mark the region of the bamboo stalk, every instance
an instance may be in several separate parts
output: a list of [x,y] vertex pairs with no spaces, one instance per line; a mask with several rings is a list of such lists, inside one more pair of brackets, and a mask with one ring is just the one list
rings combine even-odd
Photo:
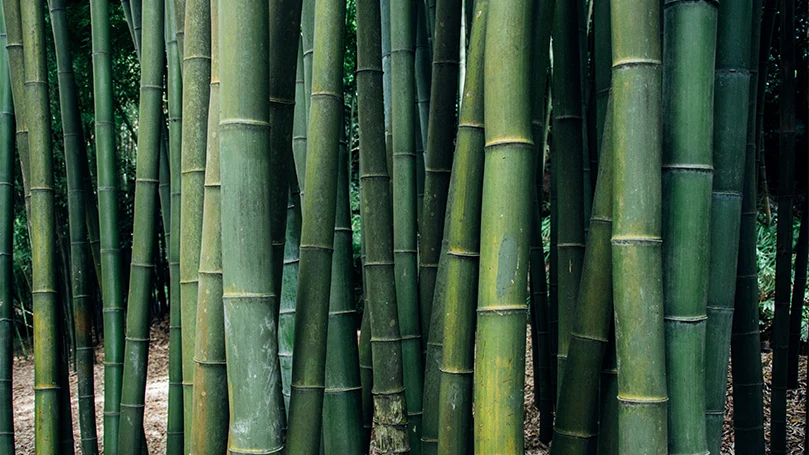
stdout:
[[32,267],[33,271],[32,290],[35,320],[34,325],[34,343],[37,354],[34,360],[35,447],[38,453],[59,453],[62,439],[60,420],[65,416],[61,413],[63,405],[61,389],[65,384],[60,380],[61,344],[59,324],[60,316],[57,292],[56,261],[56,234],[54,219],[53,156],[50,144],[51,127],[48,91],[43,1],[32,1],[19,3],[24,50],[25,72],[25,100],[29,132],[31,208]]
[[94,361],[94,350],[91,331],[90,308],[93,304],[88,269],[92,257],[88,241],[88,231],[86,221],[86,201],[90,199],[85,192],[83,166],[82,162],[86,163],[86,154],[81,152],[85,144],[78,103],[70,44],[71,40],[68,27],[64,0],[50,0],[49,3],[58,73],[58,78],[68,197],[70,245],[70,263],[73,304],[73,315],[76,341],[75,356],[77,363],[80,431],[82,453],[86,455],[98,453],[96,426],[93,365]]
[[[611,3],[611,20],[613,65],[614,135],[612,144],[614,152],[612,263],[613,269],[622,271],[613,278],[613,290],[616,324],[616,345],[618,368],[618,397],[619,449],[621,453],[667,453],[667,427],[666,414],[667,400],[663,303],[661,239],[661,95],[662,70],[660,36],[660,2],[653,0],[616,0]],[[639,18],[637,11],[644,11]]]
[[457,126],[455,116],[458,87],[460,21],[461,23],[461,0],[437,0],[436,17],[433,46],[434,51],[430,97],[430,112],[426,147],[425,170],[425,190],[422,225],[420,226],[419,263],[419,295],[421,310],[421,334],[428,334],[431,317],[437,269],[441,251],[441,246],[453,155],[455,136]]
[[736,276],[738,256],[744,174],[744,154],[746,139],[750,76],[750,36],[752,28],[752,3],[748,1],[732,2],[720,3],[719,10],[716,61],[714,116],[714,170],[711,227],[706,349],[706,415],[708,450],[717,454],[721,446]]
[[392,215],[389,177],[385,150],[384,107],[381,56],[381,28],[379,3],[375,0],[359,0],[357,4],[357,73],[359,130],[362,137],[360,144],[360,177],[362,200],[362,222],[366,256],[364,267],[366,291],[366,309],[369,313],[370,339],[373,362],[373,392],[376,445],[380,453],[408,453],[407,420],[403,378],[401,335],[399,329],[394,281]]
[[474,441],[476,454],[501,452],[521,454],[524,450],[523,417],[523,393],[525,362],[525,342],[528,257],[530,244],[530,231],[524,227],[530,226],[531,189],[534,179],[530,92],[530,48],[533,1],[491,2],[487,19],[484,58],[484,79],[485,155],[481,210],[480,263],[474,384],[475,424]]
[[[305,127],[308,127],[308,120],[310,108],[310,103],[312,83],[312,60],[314,52],[314,28],[315,0],[302,0],[301,23],[301,42],[303,54],[304,93],[305,109],[307,122]],[[299,179],[299,180],[303,192],[305,184],[304,179]]]
[[0,209],[0,262],[0,316],[0,449],[4,454],[15,455],[14,437],[14,410],[12,377],[14,350],[14,330],[16,326],[14,320],[13,274],[14,198],[14,113],[10,75],[8,53],[5,49],[7,43],[3,4],[0,2],[0,139]]
[[160,141],[162,102],[162,78],[164,70],[164,0],[146,0],[143,47],[144,58],[142,62],[140,114],[135,199],[133,244],[127,317],[123,380],[121,400],[121,422],[118,443],[118,454],[140,454],[143,441],[144,400],[146,383],[146,368],[149,344],[149,304],[154,264],[154,247],[156,223],[156,211],[154,205],[157,196],[158,174],[158,157]]
[[177,40],[177,27],[174,1],[168,1],[164,3],[166,9],[167,49],[167,84],[170,168],[171,216],[171,232],[168,255],[169,271],[170,312],[169,383],[167,436],[167,455],[179,455],[184,453],[185,441],[182,387],[182,334],[180,292],[179,253],[180,245],[181,181],[182,107],[182,87],[181,64]]
[[185,19],[186,4],[187,0],[168,0],[173,2],[173,8],[176,27],[176,35],[178,47],[178,51],[180,62],[184,61],[184,41]]
[[801,335],[802,316],[807,280],[807,253],[809,253],[809,220],[806,213],[807,206],[804,202],[800,220],[800,232],[797,240],[794,279],[790,312],[789,331],[789,352],[787,382],[787,389],[792,390],[799,388],[798,376]]
[[795,39],[794,35],[795,13],[795,5],[793,0],[783,0],[780,5],[780,33],[781,73],[780,122],[778,216],[776,261],[775,312],[773,327],[774,348],[772,374],[771,427],[770,452],[774,454],[786,454],[787,410],[786,398],[789,336],[789,311],[792,269],[792,237],[795,148],[795,63]]

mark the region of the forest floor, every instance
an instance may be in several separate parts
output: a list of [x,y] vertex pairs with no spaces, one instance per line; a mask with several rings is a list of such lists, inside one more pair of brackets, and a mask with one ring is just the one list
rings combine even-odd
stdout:
[[[146,397],[145,429],[149,452],[153,454],[165,454],[168,386],[168,318],[152,325]],[[17,357],[15,361],[13,374],[16,447],[18,454],[34,454],[34,436],[33,358]],[[800,358],[800,388],[788,392],[788,454],[802,454],[804,449],[803,439],[805,422],[807,365],[805,355]],[[547,447],[540,443],[538,435],[539,413],[533,406],[533,369],[529,335],[526,375],[525,398],[525,435],[526,453],[531,455],[548,454]],[[722,454],[734,455],[732,422],[733,404],[732,389],[729,381],[728,396],[725,414],[724,441]],[[765,437],[769,439],[769,418],[771,353],[762,353],[765,384],[764,392],[765,406]],[[79,429],[77,410],[76,373],[71,373],[70,377],[74,432],[76,440],[76,454],[80,453],[78,441]],[[102,454],[104,393],[96,393],[96,415],[100,450]],[[100,391],[103,387],[103,345],[96,348],[95,387]]]

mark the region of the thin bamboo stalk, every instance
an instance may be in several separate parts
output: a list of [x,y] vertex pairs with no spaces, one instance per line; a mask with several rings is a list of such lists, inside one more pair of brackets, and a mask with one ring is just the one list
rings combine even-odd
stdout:
[[33,333],[36,355],[34,361],[35,446],[37,453],[60,453],[63,436],[60,423],[64,416],[61,412],[64,404],[61,388],[65,385],[60,377],[60,365],[62,356],[59,323],[61,315],[58,302],[56,268],[56,234],[54,216],[53,156],[51,146],[51,122],[48,91],[45,37],[45,12],[41,1],[24,1],[19,4],[24,49],[25,73],[25,100],[29,132],[31,205],[32,277],[32,291],[35,320]]
[[794,35],[795,13],[795,4],[793,0],[783,0],[780,5],[780,50],[781,58],[780,124],[778,216],[776,262],[775,313],[773,328],[773,342],[774,346],[772,376],[770,452],[774,454],[786,454],[787,412],[786,392],[787,382],[789,332],[789,311],[792,270],[792,238],[795,147],[795,39]]
[[149,308],[154,262],[156,218],[154,203],[157,197],[158,175],[158,158],[160,142],[162,103],[162,80],[164,69],[164,0],[146,0],[143,40],[143,56],[141,75],[141,95],[135,199],[132,262],[130,272],[126,338],[121,405],[120,431],[118,441],[118,454],[140,454],[144,440],[143,431],[144,401],[146,382],[146,368],[149,344]]
[[618,397],[619,449],[621,453],[667,453],[666,385],[661,240],[661,96],[662,71],[660,33],[660,2],[656,0],[616,0],[611,3],[611,21],[613,65],[612,80],[614,106],[613,127],[616,133],[613,137],[614,164],[612,257],[613,270],[622,271],[614,276],[613,288],[618,376]]
[[423,0],[416,0],[416,20],[415,55],[416,99],[418,113],[418,117],[422,148],[427,144],[429,123],[431,70],[431,47],[430,42],[431,38],[427,28],[427,12]]
[[73,313],[76,340],[75,357],[77,362],[79,414],[82,453],[86,455],[98,453],[98,440],[96,430],[94,385],[94,350],[91,330],[90,309],[93,304],[88,266],[92,257],[88,241],[88,231],[86,221],[86,201],[90,198],[85,194],[83,166],[82,162],[86,163],[86,154],[81,152],[85,144],[78,103],[70,44],[71,40],[68,27],[64,0],[49,0],[50,17],[53,33],[57,66],[68,197],[71,273]]
[[143,20],[142,11],[142,0],[130,0],[129,4],[130,6],[130,12],[132,20],[132,28],[131,32],[134,39],[135,49],[140,61],[142,50],[142,18]]
[[383,454],[409,452],[406,408],[403,379],[402,350],[397,311],[393,254],[392,208],[385,147],[384,110],[381,53],[381,19],[378,0],[358,0],[357,5],[357,72],[359,129],[362,139],[360,143],[360,177],[362,200],[362,221],[366,258],[364,266],[366,293],[366,310],[369,314],[370,340],[373,362],[373,392],[376,448]]
[[474,445],[476,454],[502,452],[520,454],[524,452],[523,403],[528,258],[530,245],[530,214],[532,187],[534,179],[530,92],[530,50],[533,1],[513,0],[490,3],[487,20],[484,58],[485,170],[483,180],[481,212],[480,258],[474,386]]
[[761,106],[757,113],[756,130],[757,137],[756,150],[757,188],[757,195],[764,198],[764,206],[768,225],[771,225],[771,216],[769,196],[767,185],[766,170],[764,156],[764,108],[767,82],[769,73],[769,64],[772,47],[772,42],[776,24],[776,16],[778,5],[778,0],[764,0],[764,6],[762,15],[761,32],[758,60],[759,71],[761,75],[758,80],[757,99],[757,106]]
[[[303,53],[304,91],[305,110],[307,120],[306,127],[308,127],[308,120],[310,108],[312,80],[312,60],[314,52],[314,28],[315,0],[302,0],[301,23],[301,42]],[[302,191],[305,185],[304,179],[299,179]]]
[[173,4],[176,26],[176,36],[180,61],[184,61],[184,38],[186,6],[187,0],[173,0]]
[[807,280],[807,253],[809,253],[809,216],[805,215],[808,207],[804,202],[801,215],[800,230],[797,241],[794,279],[790,312],[789,331],[789,352],[787,381],[787,388],[793,390],[799,387],[798,378],[802,317]]

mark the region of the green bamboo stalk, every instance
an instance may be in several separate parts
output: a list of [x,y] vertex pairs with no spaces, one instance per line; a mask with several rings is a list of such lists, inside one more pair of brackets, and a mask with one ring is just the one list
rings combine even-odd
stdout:
[[558,384],[562,383],[570,335],[574,322],[575,309],[584,253],[585,232],[584,213],[583,175],[581,87],[579,82],[580,60],[577,53],[578,45],[578,36],[576,32],[576,4],[567,2],[558,4],[554,12],[554,71],[552,80],[553,88],[553,126],[557,176],[556,189],[558,208],[558,234],[557,259],[559,264],[566,264],[558,270]]
[[336,208],[329,311],[324,403],[323,408],[323,452],[330,454],[363,454],[366,449],[363,444],[360,377],[356,327],[356,310],[353,299],[353,285],[351,212],[349,202],[349,157],[346,148],[344,128],[341,132],[337,173]]
[[584,258],[582,275],[574,317],[574,325],[572,329],[566,373],[561,382],[559,394],[559,406],[554,430],[552,454],[581,454],[594,453],[597,447],[598,429],[598,416],[599,372],[603,364],[605,348],[608,342],[613,311],[612,292],[612,272],[610,239],[612,232],[613,193],[612,132],[612,105],[608,102],[599,166],[599,173]]
[[14,323],[13,274],[14,196],[14,114],[11,87],[8,53],[5,48],[7,43],[3,4],[0,2],[0,139],[0,208],[0,265],[0,297],[0,449],[4,454],[15,455],[14,436],[14,414],[12,374],[14,351]]
[[169,137],[171,209],[171,232],[168,257],[170,280],[169,290],[170,310],[169,382],[167,440],[167,454],[173,455],[183,454],[185,442],[184,431],[182,384],[182,332],[180,300],[179,252],[180,248],[181,176],[182,110],[182,90],[181,67],[177,39],[177,28],[174,1],[165,1],[167,37],[167,61],[168,71],[167,84]]
[[101,265],[100,238],[100,232],[98,214],[98,203],[94,187],[90,170],[90,165],[86,149],[86,144],[79,149],[79,153],[82,176],[82,190],[86,197],[85,223],[87,227],[90,250],[97,282],[100,291],[103,293]]
[[750,58],[752,68],[748,117],[747,144],[746,148],[739,253],[736,283],[735,306],[731,339],[731,353],[733,365],[734,429],[736,452],[742,455],[764,454],[763,397],[763,377],[761,365],[756,245],[757,213],[757,171],[756,160],[757,138],[757,107],[764,108],[758,102],[757,91],[761,86],[755,78],[766,77],[767,64],[758,67],[759,61],[762,27],[762,0],[754,0],[753,5],[753,31]]
[[391,178],[391,185],[393,185],[392,133],[391,126],[392,107],[391,103],[392,93],[391,48],[391,11],[390,4],[391,0],[380,0],[382,52],[383,84],[384,110],[386,150],[388,173]]
[[[772,41],[776,24],[776,15],[778,7],[778,0],[764,0],[764,6],[762,16],[761,33],[758,59],[758,63],[762,77],[758,78],[757,105],[763,107],[757,111],[756,132],[756,157],[757,179],[760,184],[761,196],[766,196],[763,201],[768,224],[771,225],[771,216],[769,200],[769,192],[767,187],[766,170],[764,156],[764,109],[767,81],[769,73],[769,64],[772,47]],[[757,182],[757,195],[759,191],[759,186]]]
[[789,311],[791,284],[792,250],[793,244],[792,237],[795,148],[795,39],[794,35],[795,13],[795,4],[793,0],[783,0],[780,5],[780,51],[781,55],[780,127],[778,207],[777,247],[776,254],[775,314],[773,326],[773,342],[774,346],[772,376],[771,425],[770,452],[774,454],[786,454],[787,407],[786,400],[789,334]]
[[[290,197],[290,173],[294,173],[293,152],[293,139],[296,73],[298,60],[299,41],[294,38],[300,36],[302,0],[272,0],[269,7],[270,51],[270,90],[269,94],[271,133],[270,152],[271,166],[276,177],[270,180],[270,227],[273,249],[273,272],[274,293],[280,300],[284,299],[283,290],[287,226],[287,215]],[[290,362],[286,368],[282,364],[282,390],[284,384],[289,385]],[[284,396],[285,412],[289,413],[288,388]],[[279,337],[279,360],[286,361],[281,349],[282,337]],[[293,346],[289,346],[290,353]]]
[[78,103],[70,44],[71,40],[68,27],[64,0],[50,0],[50,21],[52,26],[58,74],[59,93],[64,146],[68,199],[71,273],[73,313],[76,342],[75,358],[77,362],[79,415],[82,453],[86,455],[98,454],[98,440],[96,430],[94,385],[94,350],[91,330],[90,309],[93,304],[88,269],[88,260],[92,260],[88,239],[87,225],[85,219],[87,197],[84,190],[84,177],[82,161],[86,163],[86,154],[79,152],[85,145]]
[[[290,196],[288,210],[294,210],[294,217],[290,212],[287,217],[286,230],[286,243],[284,253],[284,265],[279,317],[279,357],[282,379],[282,386],[286,411],[289,412],[289,407],[294,339],[295,313],[298,285],[298,275],[300,255],[301,213],[301,198],[304,190],[300,186],[305,176],[307,113],[305,104],[303,52],[299,37],[298,62],[296,70],[296,86],[292,142],[295,179],[290,178]],[[293,196],[294,192],[298,193],[297,202]]]
[[[301,42],[303,53],[304,91],[305,109],[307,122],[306,125],[308,128],[308,119],[310,108],[310,103],[312,83],[312,60],[314,52],[314,28],[315,0],[302,0],[301,21]],[[302,191],[305,184],[303,179],[299,179]]]
[[[134,32],[134,27],[132,19],[132,11],[131,6],[129,0],[121,0],[121,5],[122,9],[133,44],[136,45],[137,41]],[[137,48],[135,52],[139,52]]]
[[418,112],[418,118],[422,148],[426,145],[428,141],[429,114],[430,106],[431,60],[431,55],[430,34],[427,29],[427,12],[423,0],[416,0],[416,24],[415,47],[415,67],[416,89],[416,100]]
[[[428,346],[428,361],[438,363],[440,369],[437,373],[436,384],[426,389],[434,388],[438,391],[431,397],[425,396],[429,408],[435,411],[435,436],[437,440],[437,454],[463,454],[471,452],[472,420],[472,393],[474,353],[475,315],[478,287],[480,241],[480,223],[483,179],[484,149],[483,107],[484,61],[487,16],[489,7],[488,0],[479,0],[476,4],[469,47],[468,64],[458,131],[458,140],[449,191],[449,202],[447,210],[446,252],[442,257],[435,295],[435,309],[430,327],[432,339],[437,338],[441,343],[431,350],[432,344]],[[430,435],[425,425],[425,442]],[[432,350],[442,350],[434,355]]]
[[185,24],[186,6],[187,0],[173,0],[173,5],[174,17],[176,24],[176,36],[180,61],[184,61],[184,36]]
[[806,214],[807,205],[804,203],[801,215],[800,230],[796,247],[796,256],[789,325],[789,352],[787,381],[787,389],[792,390],[799,388],[798,376],[801,335],[802,316],[807,280],[807,253],[809,253],[809,220]]
[[430,113],[426,147],[425,170],[425,193],[423,209],[423,219],[420,228],[419,261],[419,294],[421,309],[421,333],[428,334],[441,245],[452,162],[455,136],[457,126],[455,116],[458,89],[459,51],[459,41],[461,14],[461,0],[438,0],[436,7],[436,24],[434,36],[434,51],[430,97]]
[[26,213],[28,221],[29,235],[31,230],[31,223],[30,160],[27,119],[25,113],[25,101],[24,82],[25,78],[24,61],[24,51],[20,10],[20,0],[3,0],[5,12],[5,21],[7,36],[7,49],[9,57],[9,64],[12,88],[12,95],[14,106],[16,130],[16,140],[21,169]]
[[272,272],[272,239],[266,223],[269,218],[269,186],[252,182],[267,182],[273,175],[267,150],[270,144],[269,101],[269,6],[267,1],[239,0],[219,2],[220,98],[221,207],[222,225],[223,295],[225,315],[225,339],[230,406],[229,450],[239,452],[280,453],[284,448],[282,433],[285,424],[277,348],[277,325],[278,301],[273,293]]
[[[167,124],[164,121],[161,125],[161,133],[159,157],[159,177],[158,196],[160,204],[160,210],[164,239],[166,247],[170,244],[171,228],[170,222],[171,218],[170,167],[169,137]],[[162,259],[158,251],[156,262]],[[159,290],[161,283],[156,280],[156,285]],[[160,279],[160,275],[156,270],[156,276],[158,280]],[[157,270],[159,270],[159,264],[156,264]]]
[[299,281],[307,283],[297,293],[288,441],[288,454],[316,453],[320,444],[327,338],[323,327],[327,327],[331,269],[333,249],[339,139],[343,106],[342,65],[344,53],[345,1],[317,1],[315,8],[316,47],[312,67],[312,92],[308,130],[306,186],[307,190],[303,214],[300,248]]
[[104,313],[104,453],[117,455],[117,447],[123,362],[124,335],[123,290],[118,220],[118,183],[112,91],[112,66],[110,42],[109,6],[106,0],[92,0],[91,8],[94,84],[95,142],[97,165],[101,252],[103,289],[102,294]]
[[142,29],[143,15],[142,0],[130,0],[129,4],[132,21],[132,28],[131,33],[134,38],[135,49],[139,60],[141,59],[142,51]]
[[60,413],[63,406],[61,389],[64,385],[60,380],[61,344],[59,322],[60,310],[58,306],[56,267],[56,233],[54,217],[53,156],[50,143],[51,137],[51,127],[48,89],[45,38],[45,14],[43,1],[24,1],[19,3],[24,47],[25,75],[25,100],[29,132],[31,205],[32,277],[32,290],[35,319],[34,326],[34,343],[36,354],[34,361],[35,446],[37,453],[59,453],[62,439],[60,420],[64,417]]
[[486,146],[481,211],[480,263],[474,384],[475,418],[474,445],[476,454],[501,452],[520,454],[524,452],[523,415],[523,393],[525,362],[525,342],[528,257],[530,244],[530,213],[533,176],[534,148],[531,129],[530,76],[530,50],[533,1],[514,0],[491,3],[487,19],[485,48],[484,81],[485,142]]
[[597,454],[602,455],[619,454],[619,436],[618,413],[619,405],[617,397],[618,393],[616,343],[613,317],[610,328],[610,333],[604,355],[604,363],[600,372],[599,432]]
[[661,97],[662,71],[660,33],[660,2],[656,0],[616,0],[611,3],[611,23],[613,66],[614,134],[612,143],[614,154],[612,269],[622,271],[614,276],[613,289],[616,324],[616,344],[618,368],[618,397],[619,449],[621,453],[667,453],[667,390],[666,385],[661,242]]
[[402,349],[396,301],[391,198],[385,146],[384,106],[381,55],[381,20],[379,2],[375,0],[358,0],[357,5],[357,72],[359,129],[362,139],[360,143],[360,178],[362,199],[361,212],[366,257],[364,267],[366,294],[365,305],[369,315],[370,340],[373,362],[373,393],[376,448],[383,454],[409,452],[406,408],[403,378]]
[[[224,330],[224,308],[222,304],[222,273],[220,179],[220,160],[218,134],[220,105],[219,90],[219,62],[218,47],[212,46],[211,51],[209,116],[202,229],[199,272],[199,281],[194,356],[194,376],[191,445],[191,454],[222,454],[227,451],[228,427],[228,398]],[[210,1],[211,43],[218,43],[218,2]]]
[[664,302],[666,337],[667,382],[669,397],[669,450],[673,453],[706,454],[707,448],[705,419],[700,418],[705,409],[705,389],[706,311],[708,287],[711,210],[712,157],[714,127],[713,116],[714,68],[716,60],[717,4],[709,0],[694,2],[667,1],[664,6],[663,147],[663,232]]
[[600,156],[604,126],[606,115],[608,94],[611,86],[611,39],[610,16],[610,2],[605,0],[594,0],[593,13],[593,29],[592,33],[594,37],[595,51],[593,68],[595,80],[596,126],[596,135],[597,155]]
[[706,397],[705,406],[708,449],[713,453],[718,453],[721,446],[730,344],[739,243],[739,228],[741,220],[744,170],[750,75],[750,37],[752,30],[752,1],[731,1],[720,4],[719,9],[716,60],[714,115],[714,164],[713,197],[711,209],[711,226],[706,349]]
[[157,197],[158,173],[158,157],[160,142],[162,103],[162,80],[164,69],[164,0],[146,0],[143,37],[143,55],[141,75],[141,95],[135,199],[133,243],[128,304],[121,407],[120,429],[118,443],[118,454],[140,454],[143,436],[144,399],[146,383],[146,368],[149,344],[149,307],[153,273],[156,214],[154,203]]
[[[390,95],[389,146],[392,150],[394,261],[398,312],[401,335],[410,451],[415,454],[421,454],[424,367],[422,363],[422,338],[427,336],[427,332],[421,332],[419,312],[417,217],[417,197],[415,139],[416,112],[415,105],[416,100],[414,47],[416,10],[414,0],[389,0]],[[383,16],[383,72],[386,63],[384,51],[385,37],[385,20]],[[434,442],[437,431],[432,431]]]
[[370,342],[371,335],[370,320],[370,313],[367,306],[363,310],[360,332],[358,351],[359,358],[360,376],[362,391],[363,448],[369,447],[371,437],[373,414],[373,396],[372,391],[373,379],[372,356]]
[[[209,0],[188,0],[185,7],[185,28],[189,46],[184,48],[182,78],[183,82],[182,115],[183,119],[181,169],[180,259],[179,263],[180,283],[180,297],[183,353],[182,357],[183,373],[184,433],[190,435],[193,422],[194,357],[200,256],[202,237],[204,186],[211,71],[211,17]],[[189,453],[192,438],[185,438],[185,453]]]

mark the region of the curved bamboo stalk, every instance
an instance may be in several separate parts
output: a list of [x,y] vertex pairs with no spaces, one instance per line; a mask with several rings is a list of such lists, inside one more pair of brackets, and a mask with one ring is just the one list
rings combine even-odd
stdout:
[[619,449],[621,453],[667,454],[667,400],[663,303],[661,237],[661,95],[662,71],[660,34],[661,26],[660,3],[656,0],[613,0],[611,4],[611,19],[613,67],[612,80],[614,106],[613,127],[615,132],[612,143],[614,154],[612,269],[622,271],[614,276],[613,288],[618,376],[618,397]]
[[708,447],[711,453],[718,453],[721,445],[735,289],[739,242],[739,229],[742,212],[742,199],[750,75],[750,38],[752,26],[752,1],[728,1],[719,4],[716,63],[714,114],[714,163],[713,196],[711,210],[711,226],[706,348],[706,400],[705,405]]
[[761,34],[766,32],[762,27],[762,0],[753,0],[753,31],[750,58],[752,68],[751,75],[746,154],[745,160],[740,239],[731,343],[731,356],[733,364],[734,428],[736,452],[742,455],[764,454],[765,445],[763,418],[763,376],[761,367],[757,262],[756,251],[757,205],[757,168],[756,163],[758,107],[763,109],[756,91],[762,87],[756,78],[766,77],[767,65],[759,66]]
[[598,412],[599,372],[603,364],[605,348],[608,342],[613,311],[612,292],[612,272],[610,239],[612,232],[613,193],[612,132],[612,104],[608,102],[599,163],[599,173],[590,223],[590,231],[587,241],[577,305],[575,309],[566,374],[562,379],[559,392],[559,406],[554,430],[552,454],[582,454],[593,453],[597,447],[598,427]]
[[352,235],[349,200],[349,163],[344,128],[342,128],[337,173],[336,208],[329,309],[325,385],[323,409],[323,452],[331,454],[362,454],[366,449],[363,444],[361,401],[361,389],[356,327],[356,311],[353,299]]
[[93,304],[88,269],[92,257],[88,241],[88,231],[86,221],[86,201],[90,199],[85,193],[83,169],[87,154],[81,152],[85,144],[76,90],[66,13],[64,0],[49,0],[50,16],[53,33],[58,74],[58,80],[67,182],[70,240],[70,252],[73,313],[76,341],[75,355],[77,360],[79,415],[82,453],[86,455],[98,453],[98,441],[96,429],[94,383],[94,350],[92,339],[90,313]]
[[143,40],[143,56],[141,76],[141,92],[135,203],[132,261],[130,272],[130,289],[128,303],[123,381],[121,400],[121,421],[118,443],[118,454],[140,454],[143,437],[144,398],[146,383],[146,368],[149,344],[149,309],[154,263],[156,216],[154,205],[157,196],[158,176],[158,159],[161,131],[162,93],[162,80],[164,69],[164,0],[146,0]]
[[[390,27],[389,40],[390,94],[388,128],[390,137],[388,146],[392,151],[394,262],[398,312],[401,335],[410,450],[415,454],[421,454],[424,369],[422,354],[422,338],[426,342],[427,332],[421,332],[419,316],[417,213],[417,196],[415,140],[416,111],[415,107],[416,97],[414,57],[415,19],[415,3],[411,0],[390,0],[390,14],[387,19]],[[385,18],[383,15],[383,71],[386,71],[385,38]],[[432,431],[432,441],[437,435],[437,431]]]
[[44,1],[24,1],[19,3],[24,47],[25,75],[25,103],[28,114],[30,162],[32,266],[33,271],[32,288],[34,311],[36,318],[34,325],[34,343],[37,354],[34,360],[35,446],[38,453],[59,453],[62,440],[60,420],[64,417],[61,412],[64,405],[60,388],[66,385],[60,380],[61,346],[59,323],[61,314],[58,306],[56,268],[56,234],[54,219],[53,157],[51,146],[51,122],[47,78]]
[[421,334],[428,334],[431,317],[437,270],[440,255],[448,192],[457,124],[455,118],[458,83],[461,10],[461,0],[438,0],[436,7],[436,25],[434,35],[434,51],[430,97],[430,112],[426,147],[425,170],[425,186],[422,224],[420,228],[419,261],[419,296],[421,308]]
[[10,455],[15,454],[14,437],[13,387],[12,382],[14,332],[13,267],[12,256],[13,252],[14,218],[14,117],[8,55],[5,49],[7,40],[3,6],[0,2],[0,139],[0,208],[0,277],[0,340],[0,452]]
[[780,29],[781,77],[779,169],[777,246],[776,259],[775,312],[773,327],[774,346],[772,376],[771,427],[770,452],[774,454],[786,454],[787,408],[786,400],[789,334],[789,310],[792,272],[792,238],[795,147],[795,47],[794,27],[795,21],[795,0],[783,0],[780,4]]
[[[436,283],[435,308],[430,329],[441,344],[428,346],[428,362],[437,363],[440,369],[437,374],[434,397],[425,397],[427,403],[433,402],[436,436],[438,454],[465,454],[471,451],[473,375],[475,319],[478,285],[480,240],[480,219],[482,195],[484,155],[483,102],[483,81],[487,14],[489,7],[488,0],[479,0],[475,6],[475,19],[470,37],[468,64],[458,131],[458,140],[450,186],[447,213],[446,248],[439,267],[441,279]],[[430,435],[425,427],[425,443]],[[448,314],[455,317],[443,317]]]
[[528,257],[530,245],[530,222],[531,190],[534,179],[530,92],[530,49],[533,2],[521,0],[491,2],[487,19],[484,64],[485,158],[481,210],[480,262],[474,385],[474,443],[476,455],[500,452],[519,454],[524,452],[523,416],[523,393],[525,362],[525,342]]
[[667,382],[669,397],[669,450],[673,453],[705,454],[707,450],[705,420],[701,418],[705,408],[705,385],[706,315],[710,239],[713,132],[714,67],[716,60],[717,4],[709,0],[694,2],[665,2],[664,11],[663,142],[663,231],[664,303],[666,336]]
[[315,8],[316,48],[312,66],[312,93],[308,128],[306,190],[303,215],[300,248],[299,281],[307,285],[300,287],[297,295],[288,441],[288,454],[316,453],[320,444],[327,338],[323,327],[327,327],[331,269],[333,250],[339,139],[343,106],[343,73],[345,10],[345,1],[317,1]]
[[[183,85],[182,112],[183,121],[182,138],[181,171],[180,257],[179,264],[182,337],[184,425],[185,434],[191,435],[193,421],[194,357],[200,256],[202,237],[204,186],[211,71],[211,17],[209,0],[188,0],[185,8],[185,27],[189,46],[184,48],[182,77]],[[185,453],[189,452],[192,438],[187,438]]]
[[94,84],[95,142],[97,166],[102,274],[102,282],[107,284],[102,289],[104,313],[104,447],[107,454],[116,455],[119,423],[124,341],[123,285],[122,280],[123,273],[119,245],[118,208],[118,183],[112,91],[112,67],[110,41],[109,6],[106,0],[93,0],[90,5],[92,30]]
[[167,455],[179,455],[184,453],[185,439],[183,411],[182,380],[182,334],[180,292],[179,259],[180,241],[181,183],[182,99],[181,63],[178,50],[175,8],[174,1],[165,1],[167,38],[167,88],[168,108],[171,209],[171,235],[169,240],[168,257],[170,280],[169,289],[170,310],[169,383],[167,437]]
[[[224,309],[222,303],[221,196],[219,141],[217,135],[219,124],[220,101],[219,94],[219,66],[218,47],[214,44],[211,49],[210,94],[208,124],[208,132],[200,258],[194,355],[194,376],[191,445],[191,454],[222,454],[227,451],[228,429],[228,398],[224,330]],[[218,42],[218,2],[210,1],[211,36],[211,44]]]
[[373,362],[373,392],[376,445],[382,454],[409,452],[405,396],[404,392],[401,337],[399,329],[394,280],[392,215],[389,177],[385,149],[384,108],[381,56],[381,34],[380,9],[378,0],[358,0],[357,5],[357,70],[359,129],[362,139],[360,143],[360,177],[362,200],[362,226],[366,257],[364,267],[366,294],[366,310],[369,314],[370,340]]

